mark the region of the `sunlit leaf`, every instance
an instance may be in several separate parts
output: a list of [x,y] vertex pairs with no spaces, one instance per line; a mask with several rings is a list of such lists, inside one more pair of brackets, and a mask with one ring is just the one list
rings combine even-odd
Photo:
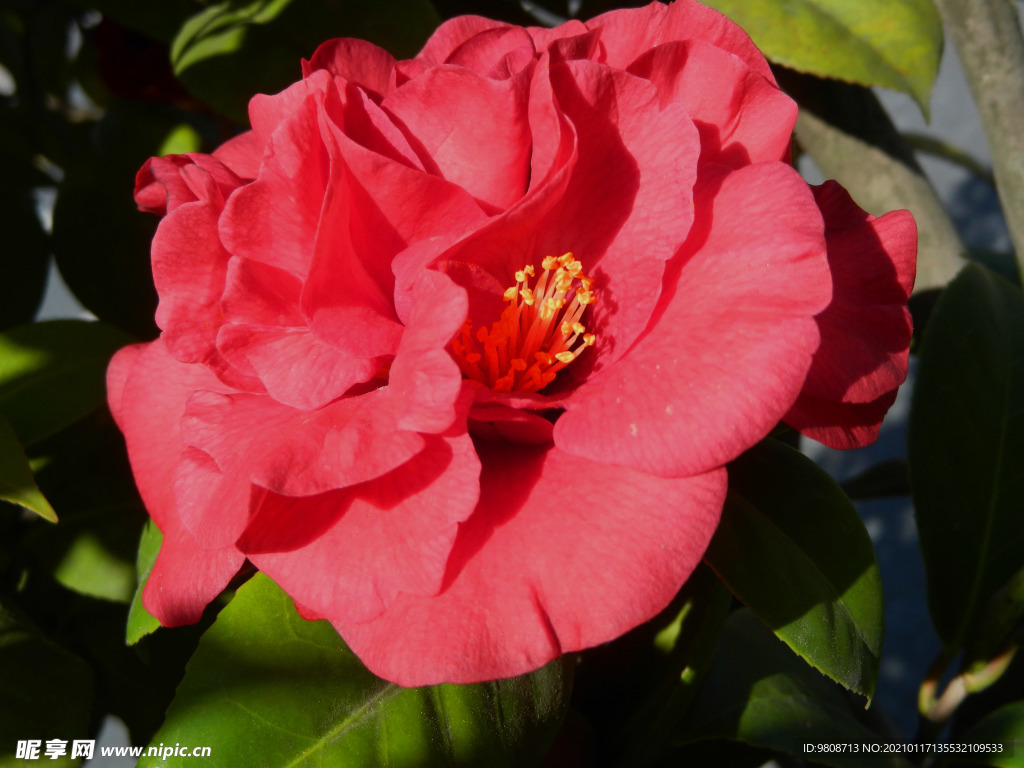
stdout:
[[846,687],[871,699],[874,693],[880,660],[883,626],[883,610],[880,578],[871,541],[850,501],[828,475],[802,454],[776,441],[768,439],[729,465],[730,491],[721,522],[705,558],[736,596],[808,663]]
[[944,291],[934,311],[923,342],[910,419],[908,449],[918,527],[927,576],[929,609],[938,634],[949,651],[955,652],[971,639],[978,621],[994,597],[1024,565],[1024,471],[1024,297],[1018,289],[982,267],[970,265]]
[[57,516],[51,505],[40,491],[36,483],[27,459],[16,434],[6,418],[0,415],[0,499],[22,507],[31,511],[51,522],[57,522]]
[[882,86],[911,95],[926,113],[931,89],[937,72],[943,44],[942,26],[937,12],[931,0],[787,0],[783,2],[762,2],[758,0],[708,0],[707,4],[722,12],[740,25],[770,60],[799,71],[868,86]]
[[136,567],[137,586],[128,613],[126,632],[126,642],[132,646],[143,637],[153,632],[160,627],[159,621],[146,610],[142,603],[142,593],[149,575],[154,565],[162,543],[162,534],[152,521],[148,521],[144,526],[139,546]]
[[[303,621],[288,596],[260,573],[243,585],[204,635],[152,745],[180,743],[210,745],[212,752],[203,762],[215,767],[245,768],[264,765],[353,767],[441,765],[480,766],[522,766],[536,763],[565,714],[572,678],[572,664],[558,660],[530,675],[486,684],[405,689],[372,676],[348,649],[329,623]],[[140,767],[186,765],[191,758],[143,758]]]

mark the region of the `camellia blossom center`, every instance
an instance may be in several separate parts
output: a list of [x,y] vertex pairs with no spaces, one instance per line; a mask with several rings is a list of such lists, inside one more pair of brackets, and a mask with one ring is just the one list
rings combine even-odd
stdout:
[[536,392],[552,382],[558,372],[574,361],[585,348],[594,344],[596,336],[587,332],[581,321],[585,309],[597,299],[592,289],[593,279],[583,274],[583,265],[570,252],[559,257],[547,256],[542,261],[542,273],[531,288],[530,281],[536,274],[534,265],[527,265],[515,273],[516,284],[504,292],[503,299],[507,304],[498,320],[488,328],[481,326],[475,332],[468,318],[452,343],[452,350],[464,376],[482,383],[497,392]]

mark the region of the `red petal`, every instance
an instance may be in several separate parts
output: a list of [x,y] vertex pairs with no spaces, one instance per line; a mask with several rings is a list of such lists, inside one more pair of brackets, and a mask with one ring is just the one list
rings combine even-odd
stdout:
[[[527,114],[528,79],[518,76],[503,80],[494,80],[460,67],[447,65],[434,68],[389,94],[381,104],[426,153],[440,176],[461,187],[478,199],[498,209],[507,208],[524,194],[528,178],[531,143]],[[445,94],[445,109],[437,108],[438,93]]]
[[192,396],[182,423],[184,441],[211,455],[225,474],[241,473],[254,484],[283,495],[307,496],[345,487],[378,477],[407,461],[422,449],[425,440],[418,433],[397,429],[393,399],[386,388],[338,400],[315,411],[303,411],[283,405],[266,396],[242,394],[231,396],[200,392]]
[[354,623],[344,616],[330,617],[348,644],[374,673],[404,686],[476,682],[527,673],[561,654],[606,642],[650,618],[666,606],[699,561],[717,524],[726,488],[724,469],[692,478],[662,479],[621,467],[597,465],[557,450],[480,442],[478,448],[483,465],[480,502],[472,517],[462,526],[449,562],[444,592],[434,598],[402,594],[377,621]]
[[778,162],[747,167],[722,177],[702,179],[696,193],[698,219],[686,245],[670,268],[669,285],[648,331],[624,357],[593,375],[569,399],[569,409],[555,425],[555,442],[561,449],[602,462],[623,464],[664,476],[693,474],[722,465],[765,436],[795,401],[819,340],[814,316],[829,302],[831,288],[824,251],[821,219],[808,187],[792,169]]
[[354,622],[377,618],[400,592],[422,595],[436,594],[441,588],[446,562],[460,522],[470,515],[477,502],[480,466],[469,437],[431,438],[420,454],[386,475],[357,486],[312,497],[294,498],[269,494],[239,545],[252,561],[288,593],[298,596],[306,610],[321,616],[345,616]]
[[114,355],[108,376],[110,405],[124,434],[135,479],[146,507],[164,535],[164,542],[144,593],[144,604],[166,627],[196,622],[207,603],[221,591],[243,562],[244,556],[231,546],[212,551],[200,547],[180,521],[174,493],[174,476],[184,450],[179,425],[188,396],[196,389],[228,391],[204,366],[183,364],[171,358],[161,340],[149,344],[128,347]]
[[694,0],[676,0],[668,5],[656,2],[639,9],[614,10],[598,16],[586,23],[587,29],[601,29],[601,40],[606,53],[606,63],[611,66],[626,69],[643,54],[659,45],[695,39],[708,42],[740,57],[757,73],[774,83],[774,79],[765,58],[742,29],[720,13]]
[[917,242],[915,221],[907,211],[895,211],[877,219],[862,211],[839,184],[831,181],[815,189],[815,196],[824,216],[829,265],[833,282],[833,300],[817,318],[822,341],[799,399],[785,421],[832,447],[860,447],[874,440],[884,413],[906,376],[912,326],[906,303],[913,285]]
[[763,161],[784,160],[789,156],[791,137],[797,114],[797,105],[770,80],[752,70],[742,59],[703,41],[663,44],[642,55],[628,68],[631,73],[647,78],[657,85],[662,104],[677,102],[683,105],[699,130],[701,150],[700,160],[737,167]]
[[319,46],[309,61],[302,61],[303,76],[308,78],[317,70],[325,70],[335,77],[340,77],[361,87],[378,101],[389,91],[392,80],[395,60],[391,54],[372,43],[363,40],[348,38],[341,38],[328,41]]

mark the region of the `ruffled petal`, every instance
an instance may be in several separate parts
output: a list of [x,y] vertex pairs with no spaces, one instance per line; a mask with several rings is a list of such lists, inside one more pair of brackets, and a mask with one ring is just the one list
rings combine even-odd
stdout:
[[309,496],[367,481],[380,476],[409,460],[424,447],[424,438],[416,433],[397,428],[393,399],[386,387],[336,401],[315,411],[304,411],[284,405],[266,396],[246,395],[223,395],[210,392],[198,392],[191,397],[181,425],[184,441],[210,455],[225,474],[241,474],[254,484],[280,494],[291,496]]
[[478,501],[480,465],[469,437],[432,437],[418,455],[382,477],[342,490],[311,497],[287,497],[269,493],[240,543],[252,562],[290,594],[299,595],[305,609],[321,616],[344,616],[355,622],[377,618],[401,592],[418,595],[434,595],[441,589],[446,563],[460,523],[469,516]]
[[817,318],[821,340],[801,396],[786,418],[786,422],[832,447],[860,447],[874,440],[883,415],[906,377],[912,326],[906,303],[913,286],[916,262],[917,233],[913,219],[907,211],[895,211],[877,219],[861,210],[841,186],[832,181],[813,190],[823,215],[833,287],[833,300]]
[[784,160],[789,157],[792,133],[797,114],[796,104],[771,81],[756,72],[741,58],[705,42],[696,40],[661,45],[643,54],[628,68],[631,73],[651,80],[657,86],[662,104],[681,103],[698,128],[701,148],[700,161],[737,167],[764,161]]
[[380,618],[360,624],[340,615],[329,617],[347,643],[374,673],[406,687],[444,682],[467,683],[513,676],[535,669],[558,655],[602,643],[651,618],[667,605],[700,560],[716,526],[727,486],[724,468],[692,478],[659,479],[627,468],[600,465],[548,448],[480,442],[476,445],[483,465],[480,502],[472,517],[462,526],[450,558],[443,592],[435,597],[400,594]]
[[375,100],[379,102],[391,87],[395,59],[388,52],[368,41],[350,38],[341,38],[328,41],[319,46],[309,61],[302,60],[303,77],[308,79],[316,70],[325,70],[335,77],[340,77],[359,86]]
[[180,521],[174,486],[175,475],[185,450],[179,425],[187,399],[196,388],[220,391],[228,391],[214,375],[202,366],[183,364],[172,358],[161,340],[148,344],[128,347],[114,355],[108,374],[108,394],[112,411],[125,436],[134,477],[145,505],[164,536],[163,545],[143,595],[145,607],[167,627],[197,622],[207,603],[222,590],[244,561],[244,556],[232,546],[215,549],[201,547]]
[[666,477],[693,474],[721,466],[766,435],[796,400],[819,341],[814,316],[830,301],[831,291],[821,219],[809,189],[795,171],[781,163],[769,163],[702,180],[696,193],[698,218],[691,235],[670,270],[670,286],[646,334],[615,364],[592,376],[568,398],[568,408],[555,425],[555,443],[565,451],[603,463],[623,464]]
[[693,39],[706,41],[743,59],[757,73],[774,83],[770,68],[765,58],[742,29],[722,14],[694,0],[676,0],[669,4],[655,2],[642,8],[614,10],[598,16],[586,23],[588,29],[600,29],[606,64],[625,70],[643,54],[659,45]]

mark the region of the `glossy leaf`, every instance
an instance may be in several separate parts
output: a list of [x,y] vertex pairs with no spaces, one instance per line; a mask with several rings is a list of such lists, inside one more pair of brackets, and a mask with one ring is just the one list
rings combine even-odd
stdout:
[[[680,743],[713,738],[726,738],[779,752],[802,756],[803,744],[871,744],[884,740],[855,718],[856,712],[840,688],[799,660],[745,609],[733,613],[727,620],[715,658],[691,709],[691,714],[679,738]],[[855,752],[816,754],[813,762],[840,768],[896,768],[907,763],[877,754],[866,754]]]
[[37,486],[27,459],[16,434],[6,418],[0,415],[0,499],[22,507],[31,511],[50,522],[57,522],[57,514]]
[[872,699],[879,667],[883,628],[881,583],[872,544],[851,502],[828,475],[802,454],[776,441],[768,439],[729,465],[730,489],[720,526],[704,558],[740,600],[808,663],[851,690]]
[[142,603],[142,594],[145,584],[158,556],[163,537],[156,525],[150,520],[144,525],[139,546],[136,567],[136,581],[137,585],[129,610],[126,629],[126,642],[130,645],[137,643],[140,639],[160,628],[160,622],[146,610]]
[[918,527],[927,576],[929,609],[938,634],[948,650],[955,653],[970,640],[976,623],[996,593],[1024,566],[1024,475],[1020,468],[1024,449],[1024,297],[1018,289],[982,267],[970,265],[944,291],[935,308],[923,342],[910,418],[908,449]]
[[290,85],[300,75],[300,59],[310,57],[319,44],[332,37],[355,37],[370,40],[402,59],[414,55],[440,21],[428,0],[394,0],[385,15],[373,0],[331,0],[316,2],[305,0],[228,0],[208,7],[188,20],[182,27],[172,46],[171,55],[175,73],[192,93],[239,122],[247,122],[247,102],[255,93],[273,93]]
[[[299,617],[289,597],[261,573],[242,586],[203,637],[188,666],[164,724],[150,744],[208,744],[213,752],[205,764],[235,768],[270,765],[354,767],[436,765],[524,766],[537,763],[566,712],[572,677],[572,662],[556,661],[528,676],[472,686],[445,685],[407,690],[376,678],[365,669],[327,621],[309,622]],[[140,767],[185,765],[190,758],[142,759]]]
[[991,712],[963,733],[957,734],[955,741],[966,744],[991,745],[1001,745],[1001,752],[973,752],[949,754],[943,764],[949,763],[955,765],[968,762],[974,765],[987,765],[1002,768],[1022,768],[1024,764],[1024,701],[1018,701],[1003,706]]
[[0,334],[0,413],[8,419],[23,444],[27,447],[73,423],[105,403],[105,371],[110,358],[117,349],[131,342],[132,337],[106,324],[80,321],[60,320],[25,325]]
[[[0,766],[31,764],[15,758],[16,741],[30,739],[60,739],[68,741],[85,738],[93,699],[93,678],[91,670],[82,659],[46,638],[7,596],[0,595]],[[65,767],[80,762],[66,757],[58,760],[45,759],[46,764]]]
[[943,32],[938,13],[930,0],[788,0],[784,2],[758,2],[751,0],[708,0],[707,4],[722,12],[740,25],[770,60],[796,70],[867,86],[881,86],[906,93],[914,98],[926,113],[943,46]]

